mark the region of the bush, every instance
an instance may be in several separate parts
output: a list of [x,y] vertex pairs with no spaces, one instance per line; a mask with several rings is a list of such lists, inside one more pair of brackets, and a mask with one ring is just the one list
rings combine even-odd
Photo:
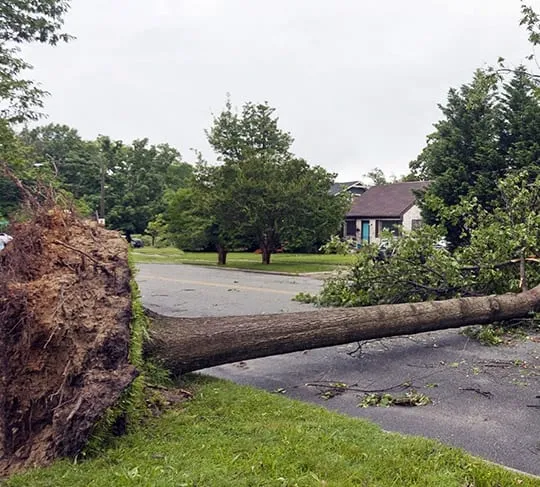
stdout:
[[336,236],[332,236],[330,240],[319,248],[319,251],[325,254],[334,254],[345,255],[352,251],[355,248],[354,243],[354,239],[350,238],[346,240],[342,240],[339,236],[335,235]]
[[142,240],[144,246],[147,247],[151,246],[151,244],[152,240],[150,236],[146,235],[142,235],[139,237],[141,241]]
[[444,249],[439,248],[434,244],[441,238],[440,231],[433,227],[426,226],[400,238],[396,238],[389,234],[383,236],[386,246],[382,256],[378,246],[373,244],[363,245],[359,251],[356,261],[350,269],[326,281],[322,291],[318,297],[308,296],[298,296],[297,300],[315,302],[323,306],[361,306],[405,302],[415,302],[433,299],[442,299],[458,295],[466,289],[468,282],[459,271],[459,266],[452,255]]
[[155,240],[155,244],[153,245],[157,248],[163,248],[171,246],[171,244],[169,240],[165,237],[158,237]]

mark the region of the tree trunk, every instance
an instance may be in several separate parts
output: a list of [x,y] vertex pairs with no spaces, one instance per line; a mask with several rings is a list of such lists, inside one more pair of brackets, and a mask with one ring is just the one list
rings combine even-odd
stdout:
[[262,258],[262,263],[266,265],[268,265],[270,264],[271,256],[271,251],[268,249],[263,249]]
[[218,265],[226,265],[226,260],[228,251],[223,247],[219,246],[217,246],[218,258]]
[[274,242],[275,240],[272,232],[264,232],[259,240],[261,253],[262,257],[262,264],[269,265],[270,263],[272,251],[275,247]]
[[260,248],[261,248],[261,252],[262,262],[263,264],[268,265],[270,264],[271,256],[271,250],[270,246],[265,243],[263,243]]
[[455,299],[451,300],[351,308],[329,309],[297,313],[209,318],[174,318],[148,312],[153,322],[150,331],[151,338],[145,348],[147,355],[157,358],[176,375],[212,366],[243,360],[371,339],[445,329],[525,317],[531,312],[540,309],[540,285],[529,291],[518,294]]

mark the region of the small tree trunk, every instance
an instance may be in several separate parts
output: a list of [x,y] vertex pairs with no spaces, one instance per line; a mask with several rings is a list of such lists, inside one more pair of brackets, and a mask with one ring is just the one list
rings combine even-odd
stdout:
[[266,265],[268,265],[270,264],[271,256],[271,251],[269,248],[263,247],[262,252],[262,263]]
[[265,237],[260,245],[262,261],[263,264],[268,265],[270,264],[271,256],[271,247],[266,237]]
[[531,312],[540,309],[540,285],[524,293],[424,302],[351,308],[329,309],[297,313],[209,318],[172,318],[149,312],[153,322],[150,332],[151,338],[145,346],[147,355],[154,357],[175,374],[179,374],[208,367],[237,361],[377,338],[425,332],[476,324],[484,324],[527,316]]
[[226,265],[226,260],[228,251],[223,247],[218,245],[217,247],[218,257],[218,265]]
[[154,247],[155,245],[155,235],[151,235],[151,246]]

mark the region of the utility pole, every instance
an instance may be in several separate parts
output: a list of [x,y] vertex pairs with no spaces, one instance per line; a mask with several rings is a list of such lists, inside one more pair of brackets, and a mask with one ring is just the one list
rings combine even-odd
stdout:
[[100,217],[104,219],[105,217],[105,203],[104,199],[105,195],[105,165],[106,167],[105,160],[105,159],[102,155],[101,159],[100,170]]

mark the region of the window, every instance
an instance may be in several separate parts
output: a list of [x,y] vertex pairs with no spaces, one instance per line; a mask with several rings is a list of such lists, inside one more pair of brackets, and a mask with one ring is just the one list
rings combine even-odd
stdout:
[[398,232],[397,226],[398,227],[403,223],[399,220],[378,220],[376,227],[376,237],[379,237],[382,231],[389,231],[393,234],[397,236]]
[[348,237],[356,237],[356,220],[346,220],[345,236]]
[[422,225],[422,220],[420,219],[412,219],[411,224],[411,230],[415,230],[419,229]]

